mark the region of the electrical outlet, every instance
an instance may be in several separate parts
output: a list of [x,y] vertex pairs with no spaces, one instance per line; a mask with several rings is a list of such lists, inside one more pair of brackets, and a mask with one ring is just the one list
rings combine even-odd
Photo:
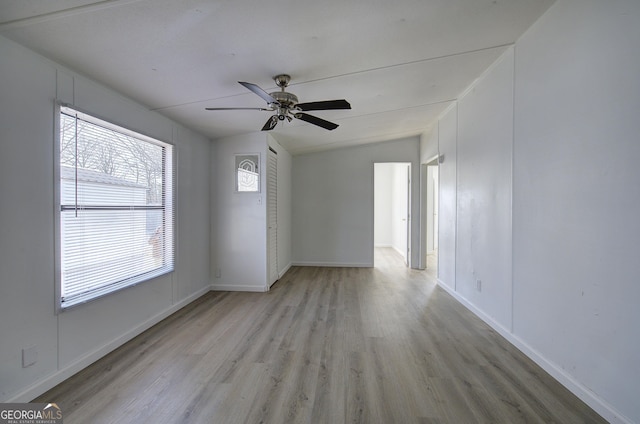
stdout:
[[217,268],[215,273],[215,277],[217,278],[221,278],[221,269],[219,268]]
[[482,281],[479,279],[477,279],[476,282],[476,288],[478,292],[479,290],[479,293],[482,289]]
[[36,363],[37,362],[38,354],[37,346],[33,346],[25,349],[22,349],[22,367],[25,368],[30,366]]

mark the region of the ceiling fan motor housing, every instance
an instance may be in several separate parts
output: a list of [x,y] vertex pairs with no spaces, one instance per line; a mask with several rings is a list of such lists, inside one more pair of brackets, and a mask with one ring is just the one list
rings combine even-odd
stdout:
[[282,91],[278,92],[268,93],[282,105],[280,106],[290,109],[294,107],[298,102],[297,96],[291,93]]
[[275,105],[277,109],[278,117],[279,120],[284,120],[289,111],[299,102],[297,96],[291,93],[281,91],[277,92],[269,93],[274,99],[278,101],[279,106]]

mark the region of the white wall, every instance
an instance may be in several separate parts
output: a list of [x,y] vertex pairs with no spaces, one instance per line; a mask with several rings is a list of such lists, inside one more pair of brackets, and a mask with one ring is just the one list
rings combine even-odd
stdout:
[[558,1],[520,40],[516,49],[514,175],[514,331],[543,357],[633,422],[640,422],[640,330],[638,241],[640,237],[640,141],[640,25],[640,2],[635,0],[599,1]]
[[452,289],[456,289],[456,250],[457,228],[457,103],[438,121],[438,149],[442,160],[439,166],[439,239],[438,266],[438,276],[440,283]]
[[420,163],[425,164],[431,162],[438,154],[438,123],[436,123],[431,129],[420,135]]
[[[639,119],[640,105],[640,26],[640,3],[636,1],[558,0],[498,62],[439,121],[438,145],[445,159],[440,168],[440,249],[439,280],[443,286],[611,422],[640,422],[640,406],[636,397],[640,390],[640,333],[637,326],[640,320],[637,248],[640,231],[640,167]],[[474,288],[476,275],[483,281],[481,293]]]
[[[209,236],[201,230],[209,228],[209,141],[163,117],[0,36],[0,111],[0,137],[3,153],[0,158],[0,287],[0,401],[29,401],[200,295],[209,289]],[[177,252],[175,272],[55,315],[54,278],[54,135],[54,103],[56,98],[120,125],[174,144],[177,152]],[[38,350],[37,363],[26,368],[21,367],[21,349],[34,346]]]
[[423,236],[426,240],[426,252],[429,253],[434,252],[438,247],[437,230],[438,232],[437,223],[438,195],[438,165],[430,165],[426,167],[426,193],[422,192],[429,198],[425,199],[426,219],[426,235],[423,231]]
[[377,247],[391,247],[392,243],[391,218],[392,172],[394,164],[384,163],[375,163],[374,206],[374,245]]
[[412,222],[412,264],[418,264],[419,214],[419,181],[418,177],[419,139],[415,137],[406,139],[302,155],[293,157],[293,236],[292,243],[294,264],[336,266],[373,266],[374,224],[374,162],[412,162],[413,183],[412,188],[412,216],[417,217]]
[[[214,140],[215,163],[211,182],[215,189],[215,196],[213,200],[216,210],[216,215],[213,227],[215,232],[212,236],[215,253],[211,260],[213,264],[213,289],[218,290],[255,291],[266,291],[268,286],[267,281],[267,256],[266,252],[267,242],[266,201],[266,166],[267,136],[259,131],[249,134]],[[256,153],[260,154],[260,193],[235,192],[235,154],[247,154]]]
[[[463,296],[481,308],[503,327],[511,328],[511,169],[513,122],[513,49],[508,49],[475,86],[463,95],[458,102],[457,151],[457,219],[456,260],[456,290]],[[476,289],[478,279],[481,283],[481,290]]]

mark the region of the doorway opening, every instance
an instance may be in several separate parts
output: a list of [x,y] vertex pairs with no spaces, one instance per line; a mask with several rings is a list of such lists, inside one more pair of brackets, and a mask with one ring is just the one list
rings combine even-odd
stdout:
[[410,215],[411,163],[374,163],[374,267],[385,265],[399,265],[410,266]]
[[427,163],[421,165],[421,226],[422,230],[421,239],[421,248],[420,267],[434,273],[437,277],[438,253],[438,224],[439,174],[438,159],[437,157]]

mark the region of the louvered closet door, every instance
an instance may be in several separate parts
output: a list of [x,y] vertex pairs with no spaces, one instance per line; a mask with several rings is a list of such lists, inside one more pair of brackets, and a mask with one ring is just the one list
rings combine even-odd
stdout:
[[268,154],[267,177],[267,210],[268,232],[268,247],[269,277],[269,287],[279,278],[278,274],[277,235],[277,153],[269,147]]

